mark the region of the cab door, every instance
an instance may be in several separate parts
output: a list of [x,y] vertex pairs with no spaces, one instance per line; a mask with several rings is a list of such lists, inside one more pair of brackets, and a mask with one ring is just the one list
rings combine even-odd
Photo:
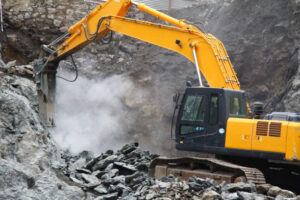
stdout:
[[[209,98],[209,105],[207,115],[208,121],[205,135],[206,141],[205,146],[214,147],[224,147],[225,139],[225,134],[224,136],[225,131],[225,125],[219,115],[220,113],[220,105],[221,103],[220,94],[215,93],[217,94],[211,94]],[[218,130],[223,129],[224,131],[220,131]]]
[[195,145],[199,146],[205,144],[205,138],[206,128],[205,126],[207,119],[206,115],[208,103],[206,94],[192,93],[185,95],[182,106],[183,107],[179,114],[179,119],[177,122],[176,130],[177,134],[177,143],[185,145],[189,145],[190,148]]

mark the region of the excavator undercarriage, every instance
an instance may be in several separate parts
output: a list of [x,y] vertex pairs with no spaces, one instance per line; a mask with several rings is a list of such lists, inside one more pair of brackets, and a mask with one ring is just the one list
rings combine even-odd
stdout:
[[255,168],[244,167],[239,165],[233,164],[219,159],[213,158],[182,157],[180,158],[167,158],[159,157],[152,161],[149,170],[149,177],[161,178],[168,175],[172,174],[177,177],[183,180],[188,180],[189,177],[195,176],[201,178],[210,178],[215,180],[219,184],[224,181],[228,183],[245,182],[251,182],[257,184],[262,184],[266,183],[265,177],[261,171]]

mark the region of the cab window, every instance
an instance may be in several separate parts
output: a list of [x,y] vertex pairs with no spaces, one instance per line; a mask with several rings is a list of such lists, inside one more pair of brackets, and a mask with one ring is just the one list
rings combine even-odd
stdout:
[[243,99],[238,97],[231,96],[230,99],[230,115],[244,115],[246,114],[245,107],[244,108],[245,103]]
[[210,105],[210,113],[209,124],[212,125],[216,125],[218,123],[218,119],[219,105],[219,100],[218,95],[213,95],[211,96]]
[[185,101],[182,115],[181,120],[190,121],[204,121],[205,111],[205,96],[203,95],[189,95],[188,97],[187,95],[186,101]]

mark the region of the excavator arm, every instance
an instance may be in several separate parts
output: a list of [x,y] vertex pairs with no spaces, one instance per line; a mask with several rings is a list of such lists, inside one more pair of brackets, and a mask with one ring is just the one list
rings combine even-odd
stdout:
[[[55,92],[55,78],[48,73],[52,67],[56,73],[57,62],[86,46],[93,41],[103,37],[111,31],[117,32],[170,50],[178,53],[184,56],[195,64],[199,80],[200,87],[202,85],[201,72],[211,87],[220,88],[225,88],[239,90],[240,85],[235,72],[222,42],[212,35],[201,32],[200,30],[184,21],[173,18],[165,14],[155,10],[143,4],[136,3],[129,0],[110,0],[99,5],[84,18],[70,28],[67,33],[48,45],[44,45],[43,49],[50,53],[48,58],[45,63],[39,65],[38,74],[40,74],[39,83],[43,96],[40,101],[40,105],[46,99],[47,104],[51,104],[48,100],[53,103],[54,100],[50,100],[49,97],[54,95],[49,94]],[[166,25],[127,18],[124,17],[132,5],[142,11],[157,17],[172,25]],[[49,109],[47,107],[43,109],[47,113]],[[52,87],[51,91],[44,86]],[[51,105],[51,112],[55,108]],[[50,84],[47,79],[52,79]]]

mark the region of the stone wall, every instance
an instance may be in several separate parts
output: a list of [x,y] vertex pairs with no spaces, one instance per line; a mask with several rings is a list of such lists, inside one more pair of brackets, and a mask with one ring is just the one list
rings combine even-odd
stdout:
[[75,21],[80,19],[86,15],[93,7],[95,5],[86,4],[81,1],[61,0],[63,1],[54,0],[40,1],[22,0],[18,1],[8,0],[3,2],[3,6],[5,27],[5,36],[2,35],[1,40],[5,43],[2,47],[3,56],[5,61],[15,58],[23,64],[35,58],[39,55],[39,46],[43,43],[47,44],[52,40],[56,38],[67,30]]

